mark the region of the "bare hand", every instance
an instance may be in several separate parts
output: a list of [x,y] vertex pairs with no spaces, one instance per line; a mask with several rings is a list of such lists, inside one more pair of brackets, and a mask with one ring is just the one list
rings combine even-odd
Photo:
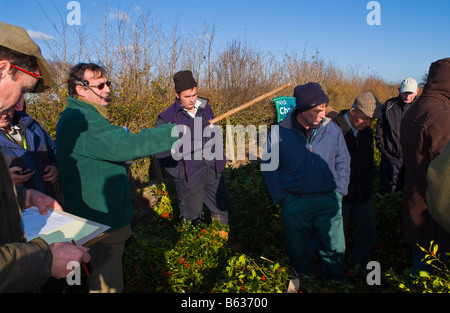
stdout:
[[24,169],[23,168],[16,166],[10,168],[10,172],[14,183],[17,184],[21,184],[26,182],[29,181],[34,174],[34,171],[30,172],[32,173],[24,174],[19,174],[20,171]]
[[[78,245],[74,245],[68,242],[57,242],[49,245],[53,255],[52,268],[51,267],[52,276],[58,279],[66,278],[68,274],[72,271],[72,267],[68,266],[68,263],[74,261],[79,263],[83,262],[88,263],[91,257],[88,253],[89,249],[85,247]],[[66,268],[69,267],[69,269]]]
[[62,212],[62,208],[60,205],[56,200],[49,196],[45,194],[34,189],[27,189],[26,194],[26,195],[25,207],[34,206],[38,207],[40,213],[44,215],[47,214],[49,208],[56,210],[61,210]]
[[43,181],[49,182],[51,184],[55,184],[58,179],[58,170],[55,166],[51,165],[49,165],[45,167],[44,172],[45,172],[43,176],[42,177]]

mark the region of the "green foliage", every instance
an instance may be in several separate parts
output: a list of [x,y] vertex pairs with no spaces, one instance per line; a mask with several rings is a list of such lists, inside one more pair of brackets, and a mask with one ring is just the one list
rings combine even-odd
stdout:
[[230,196],[232,200],[232,209],[230,213],[230,244],[235,250],[244,251],[248,254],[258,257],[263,255],[271,259],[278,259],[286,263],[281,225],[280,214],[281,209],[278,205],[274,205],[267,191],[261,171],[259,163],[251,163],[237,168],[227,167],[224,172]]
[[108,106],[108,110],[110,115],[110,121],[114,124],[128,127],[132,133],[137,133],[143,128],[153,127],[155,125],[158,115],[166,109],[169,104],[166,99],[167,89],[163,88],[160,80],[151,81],[150,86],[146,87],[138,93],[133,93],[126,89],[127,87],[119,84],[112,97],[113,101],[113,104]]
[[216,281],[215,273],[222,262],[227,259],[228,251],[226,248],[226,239],[218,234],[224,226],[214,222],[210,225],[199,224],[195,227],[186,221],[176,227],[179,234],[179,239],[173,249],[166,251],[164,255],[167,263],[167,268],[170,273],[168,280],[171,286],[172,292],[206,292],[205,288],[209,288]]
[[385,269],[392,268],[397,271],[401,271],[405,268],[411,267],[411,249],[408,247],[403,238],[402,221],[402,196],[401,192],[393,194],[384,194],[376,193],[373,197],[373,203],[377,228],[376,243],[372,255],[372,260],[377,260]]
[[[265,236],[259,237],[259,245],[255,246],[249,244],[251,240],[248,236],[249,227],[253,220],[245,219],[238,228],[231,230],[228,226],[222,225],[215,221],[208,223],[204,221],[195,226],[187,222],[179,223],[175,221],[177,212],[173,210],[167,188],[164,183],[155,187],[152,191],[159,199],[158,203],[153,207],[154,215],[147,226],[140,225],[135,228],[124,253],[124,276],[126,292],[224,292],[232,289],[237,292],[285,292],[288,281],[287,267],[271,261],[259,262],[247,255],[233,256],[232,245],[222,231],[240,233],[235,235],[235,239],[247,237],[244,245],[255,253],[266,250],[261,243]],[[279,243],[275,242],[270,247],[279,251]],[[233,269],[238,270],[242,273],[237,276],[231,275]],[[235,172],[243,172],[238,170],[227,169],[227,173]],[[231,185],[231,193],[238,187],[238,185]],[[246,288],[242,289],[241,281],[245,281]],[[255,171],[251,166],[245,170]],[[247,211],[240,207],[239,211]],[[242,275],[246,276],[244,280]]]
[[214,221],[208,225],[201,223],[195,227],[188,222],[176,223],[173,218],[174,214],[165,184],[161,184],[153,189],[153,193],[159,197],[158,203],[153,207],[154,215],[146,227],[140,225],[134,228],[132,239],[128,242],[124,257],[124,274],[127,292],[206,292],[214,281],[214,269],[227,259],[226,238],[219,235],[227,227]]
[[419,275],[413,276],[407,274],[406,272],[401,275],[396,274],[395,272],[391,270],[386,273],[387,278],[396,284],[397,289],[403,292],[412,293],[450,293],[450,273],[448,259],[449,254],[447,253],[445,258],[446,262],[444,261],[442,257],[438,252],[438,245],[432,241],[428,249],[419,246],[420,250],[425,253],[425,255],[422,261],[431,268],[427,271],[420,271]]
[[[173,187],[170,183],[158,185],[151,191],[159,200],[152,208],[153,215],[146,225],[139,225],[134,228],[133,235],[127,244],[124,256],[124,270],[125,292],[285,292],[290,280],[296,278],[300,280],[299,292],[318,293],[378,292],[380,290],[367,285],[364,277],[348,277],[346,283],[326,282],[313,275],[296,274],[290,267],[284,248],[280,217],[281,208],[273,204],[267,191],[258,163],[249,163],[238,168],[226,167],[224,174],[232,202],[230,214],[230,227],[222,225],[213,220],[209,222],[207,214],[203,215],[201,223],[195,227],[188,222],[178,223],[178,214]],[[374,205],[377,228],[377,242],[371,259],[379,262],[383,271],[390,273],[398,273],[410,267],[411,256],[402,238],[401,223],[401,194],[381,195],[377,193],[374,197]],[[228,240],[220,235],[221,230],[229,232]]]
[[286,291],[288,286],[289,278],[287,271],[279,264],[264,258],[261,258],[265,261],[261,261],[252,258],[244,254],[234,256],[228,260],[228,265],[226,268],[227,276],[220,281],[219,280],[218,286],[213,289],[213,292],[238,293],[249,293],[272,292],[282,293]]
[[162,218],[172,221],[173,219],[173,212],[171,204],[171,201],[168,195],[165,184],[160,184],[162,185],[157,186],[152,189],[153,194],[158,197],[159,197],[159,199],[158,203],[154,206],[153,210],[154,210],[156,214]]

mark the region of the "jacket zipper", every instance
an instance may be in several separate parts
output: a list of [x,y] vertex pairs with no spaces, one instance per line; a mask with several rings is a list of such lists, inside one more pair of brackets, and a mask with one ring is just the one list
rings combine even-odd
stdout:
[[298,130],[298,131],[300,134],[306,141],[309,147],[309,151],[312,152],[312,143],[314,139],[317,132],[316,128],[315,130],[314,128],[313,133],[310,140],[308,141],[307,137],[304,134],[301,130]]

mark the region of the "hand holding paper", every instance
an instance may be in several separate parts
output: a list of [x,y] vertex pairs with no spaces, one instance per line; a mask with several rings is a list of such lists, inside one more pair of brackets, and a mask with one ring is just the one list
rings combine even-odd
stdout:
[[53,259],[51,273],[52,271],[52,276],[58,279],[65,278],[72,270],[71,268],[67,269],[67,264],[72,261],[76,261],[80,263],[84,262],[87,263],[90,261],[90,256],[88,253],[89,249],[79,245],[74,245],[68,242],[59,242],[50,244],[50,248],[53,255]]
[[43,193],[33,189],[27,189],[26,194],[26,201],[25,203],[26,207],[35,206],[39,208],[39,212],[44,215],[47,214],[49,208],[56,210],[62,211],[62,207],[60,205],[56,200],[49,196]]

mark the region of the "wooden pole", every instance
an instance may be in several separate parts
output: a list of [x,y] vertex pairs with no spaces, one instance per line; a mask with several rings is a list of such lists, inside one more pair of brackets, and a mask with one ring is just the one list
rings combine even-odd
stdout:
[[265,94],[254,99],[250,101],[223,114],[211,120],[210,121],[211,124],[217,123],[219,121],[229,116],[258,102],[290,86],[292,84],[288,83],[287,83],[269,92],[265,93]]

